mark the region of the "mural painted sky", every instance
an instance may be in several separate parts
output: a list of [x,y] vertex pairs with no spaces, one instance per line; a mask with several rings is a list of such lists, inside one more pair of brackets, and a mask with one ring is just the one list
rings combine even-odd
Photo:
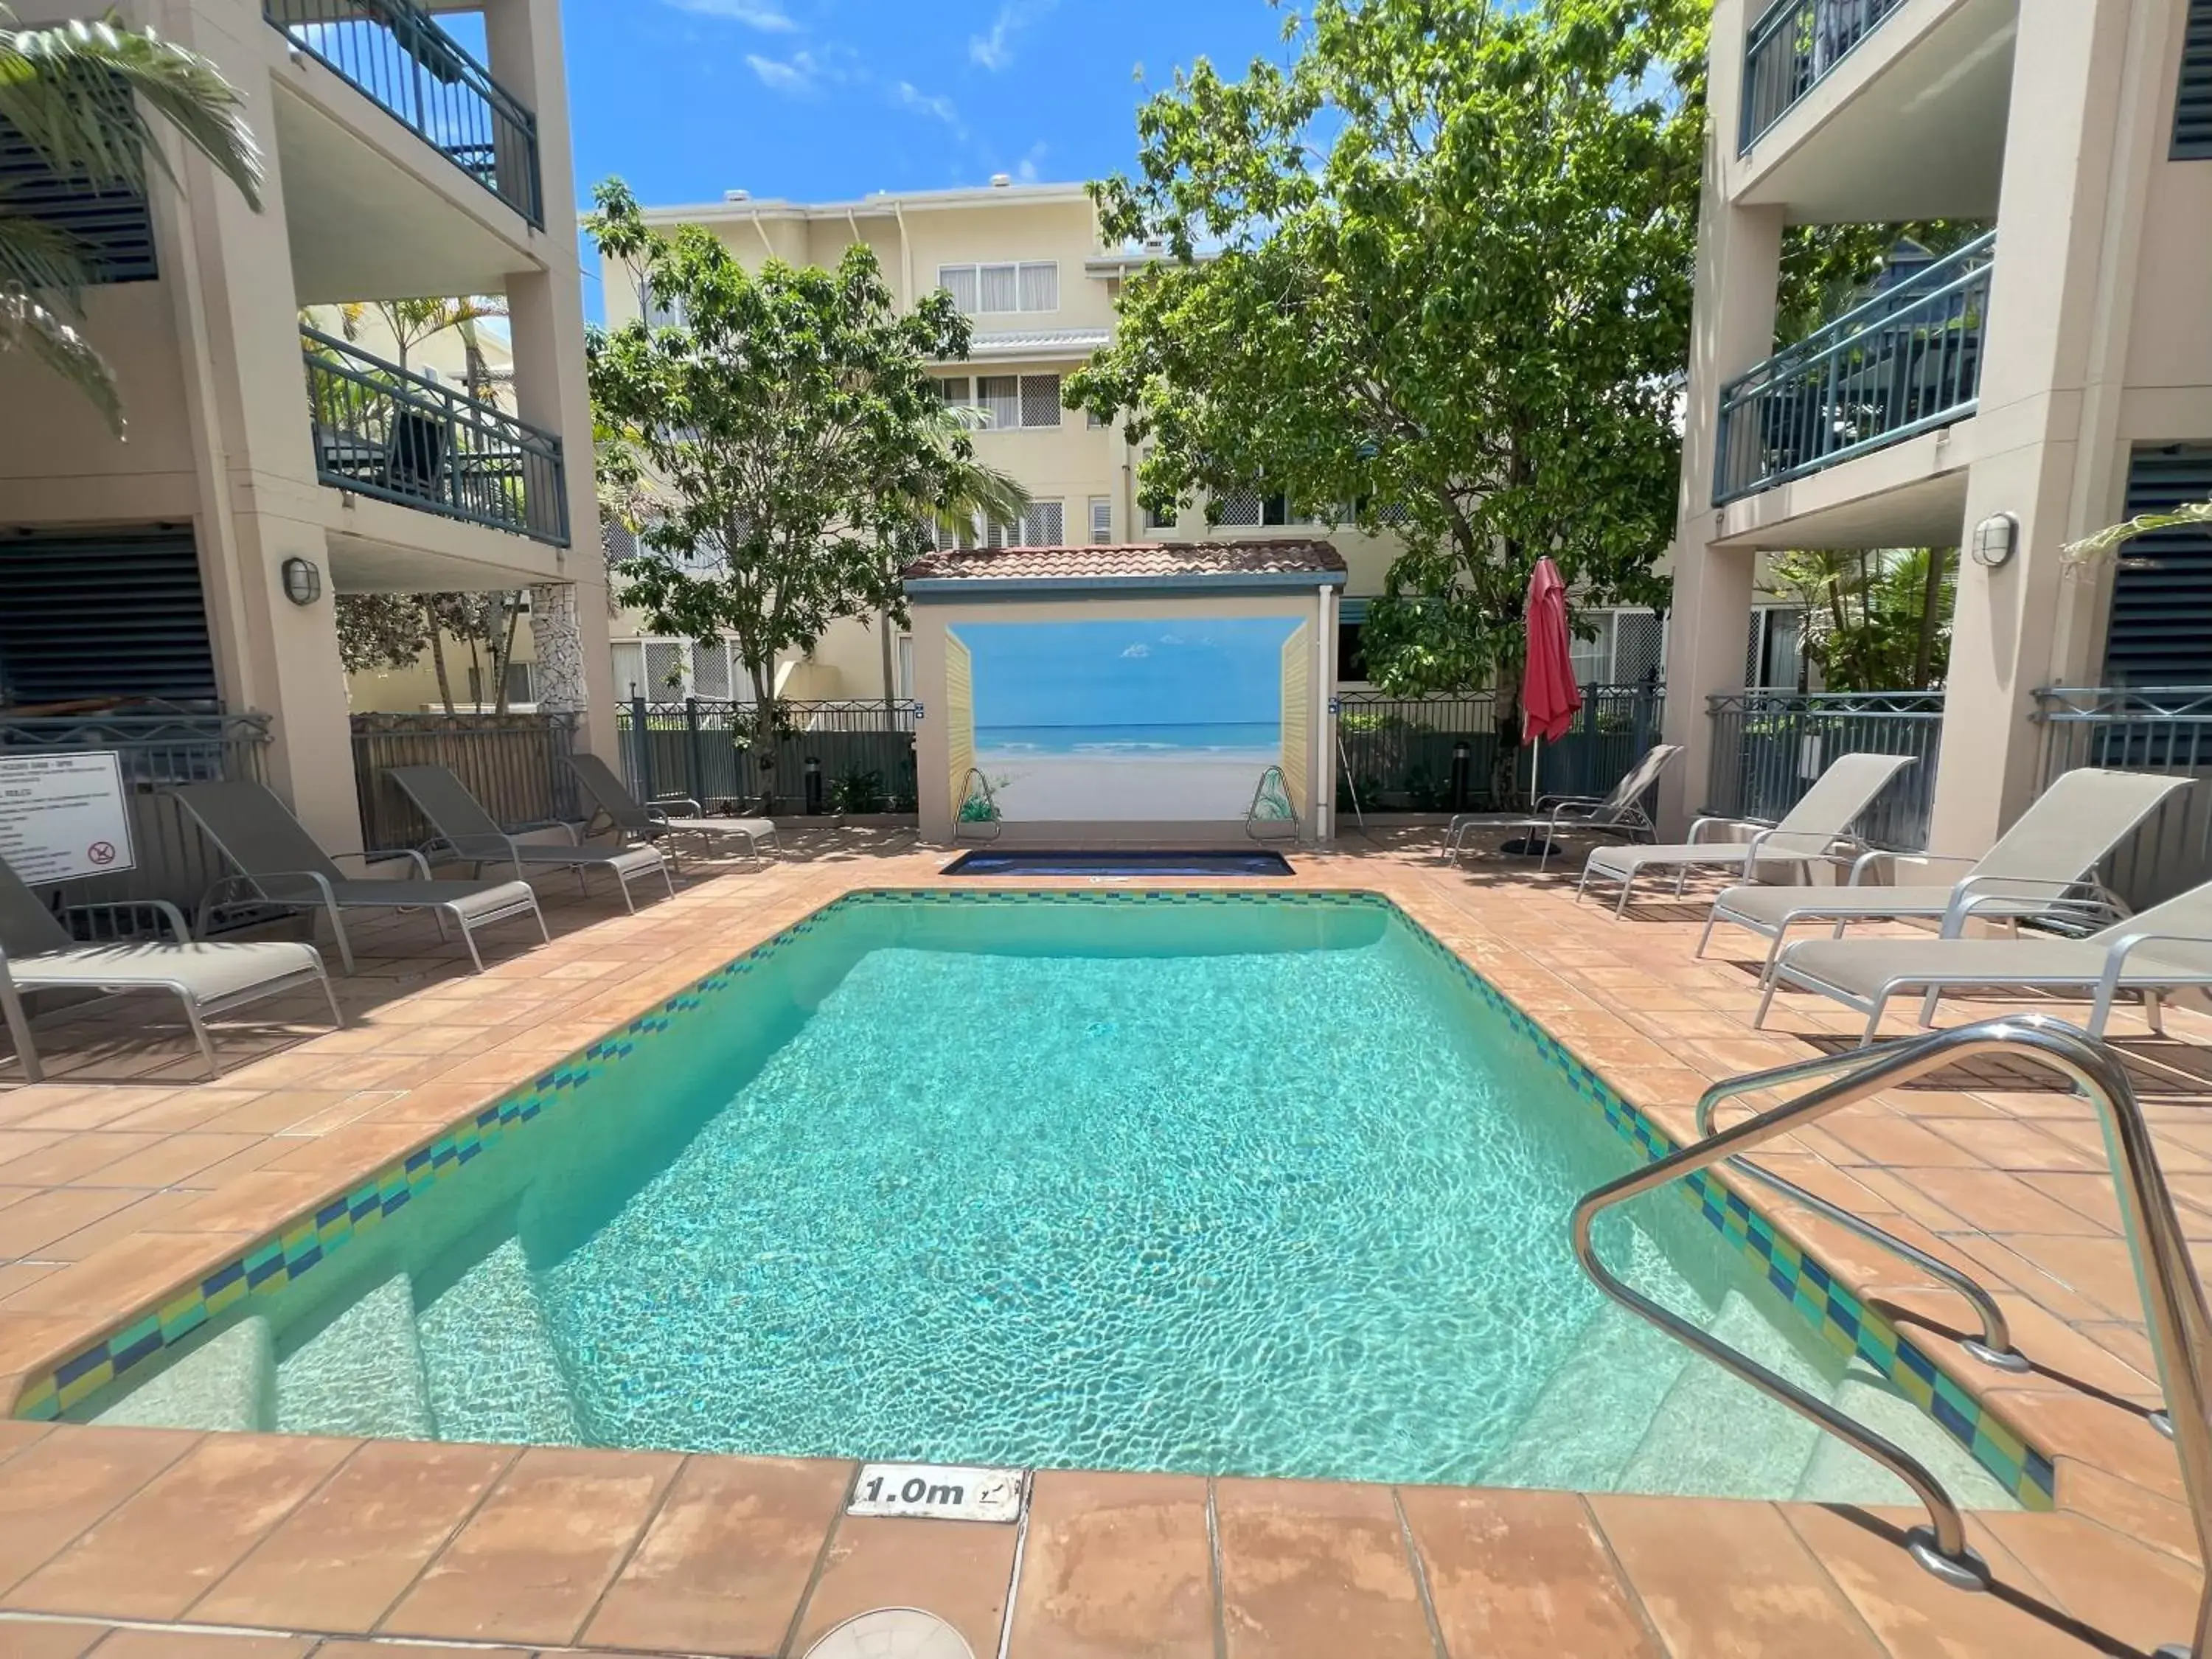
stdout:
[[994,786],[1002,813],[1013,819],[1220,819],[1243,817],[1262,769],[1279,761],[1283,647],[1300,623],[1285,617],[1166,623],[964,623],[956,632],[972,654],[976,756]]

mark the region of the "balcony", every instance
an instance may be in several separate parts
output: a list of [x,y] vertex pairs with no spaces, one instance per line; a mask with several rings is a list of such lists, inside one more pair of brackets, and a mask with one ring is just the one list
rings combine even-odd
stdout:
[[1714,505],[1721,506],[1969,416],[1976,411],[1996,236],[1990,232],[1932,264],[1723,387],[1720,402]]
[[405,125],[538,229],[544,224],[535,114],[500,86],[467,50],[412,0],[264,0],[264,16],[297,50],[323,64]]
[[318,477],[325,485],[564,548],[571,540],[561,439],[422,375],[410,373],[330,336],[303,327],[301,331],[313,424]]
[[1740,150],[1745,151],[1883,21],[1903,7],[1906,0],[1776,0],[1747,32],[1739,137]]

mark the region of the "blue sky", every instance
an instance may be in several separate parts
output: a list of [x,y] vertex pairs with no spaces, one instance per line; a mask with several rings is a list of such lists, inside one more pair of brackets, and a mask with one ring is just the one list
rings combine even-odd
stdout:
[[1176,623],[963,623],[956,631],[972,653],[977,728],[1013,726],[1097,726],[1276,722],[1281,713],[1282,647],[1298,623],[1291,618],[1244,618]]
[[[1045,181],[1082,180],[1134,166],[1134,110],[1148,91],[1170,85],[1173,70],[1202,55],[1239,72],[1255,53],[1280,58],[1282,12],[1263,0],[565,0],[568,58],[579,193],[618,173],[648,205],[717,200],[729,188],[799,200],[851,198],[877,190],[921,190],[985,184],[994,172]],[[597,283],[587,283],[587,307],[599,315]]]

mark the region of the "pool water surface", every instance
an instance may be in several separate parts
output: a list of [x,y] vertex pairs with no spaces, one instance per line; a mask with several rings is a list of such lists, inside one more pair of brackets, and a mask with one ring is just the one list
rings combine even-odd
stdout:
[[[109,1419],[441,1438],[1057,1467],[1873,1498],[1903,1496],[1881,1471],[1604,1301],[1577,1270],[1565,1240],[1573,1201],[1638,1158],[1596,1109],[1392,906],[1353,895],[863,895],[839,902],[577,1087],[571,1101],[130,1396],[96,1404]],[[1607,1221],[1601,1244],[1641,1287],[1827,1398],[1850,1398],[1942,1469],[1969,1502],[2008,1501],[1964,1453],[1863,1365],[1846,1368],[1687,1206],[1654,1194]]]

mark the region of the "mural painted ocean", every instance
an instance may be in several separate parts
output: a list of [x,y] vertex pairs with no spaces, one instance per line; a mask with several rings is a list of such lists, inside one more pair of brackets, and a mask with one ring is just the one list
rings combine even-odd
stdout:
[[979,757],[1010,761],[1030,758],[1082,757],[1092,760],[1158,760],[1180,756],[1219,760],[1254,758],[1267,765],[1276,758],[1282,738],[1279,722],[1267,721],[1164,724],[977,726],[975,743]]

